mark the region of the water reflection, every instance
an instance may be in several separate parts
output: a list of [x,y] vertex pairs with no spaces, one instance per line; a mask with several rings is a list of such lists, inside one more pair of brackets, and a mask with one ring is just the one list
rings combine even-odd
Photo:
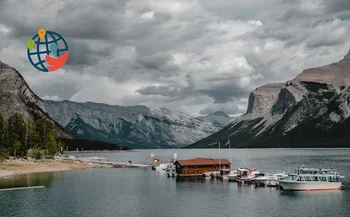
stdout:
[[176,177],[176,182],[190,182],[194,183],[195,182],[202,183],[208,181],[205,178],[201,177]]
[[0,189],[10,188],[21,187],[40,186],[44,186],[49,187],[51,184],[54,178],[54,176],[52,172],[47,172],[49,173],[42,173],[26,174],[18,175],[10,177],[0,179]]

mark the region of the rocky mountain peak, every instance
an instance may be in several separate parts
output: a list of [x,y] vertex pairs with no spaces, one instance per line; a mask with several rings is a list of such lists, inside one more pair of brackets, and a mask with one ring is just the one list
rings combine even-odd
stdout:
[[285,84],[283,83],[270,83],[259,87],[252,91],[249,96],[247,113],[251,113],[264,114],[270,110],[279,93],[281,89]]
[[346,55],[345,55],[343,59],[346,60],[344,59],[350,60],[350,48],[348,52]]
[[0,60],[0,70],[5,69],[10,69],[11,67],[4,63]]
[[338,62],[323,66],[320,67],[307,69],[305,70],[293,79],[294,81],[301,82],[308,82],[332,85],[337,88],[340,86],[342,86],[346,87],[350,86],[350,49],[349,52],[345,55],[343,59]]

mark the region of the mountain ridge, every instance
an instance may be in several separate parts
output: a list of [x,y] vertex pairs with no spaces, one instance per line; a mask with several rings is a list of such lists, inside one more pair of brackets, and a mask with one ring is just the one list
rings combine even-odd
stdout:
[[[49,114],[54,119],[68,130],[74,135],[84,138],[98,140],[113,143],[117,143],[123,146],[128,146],[134,148],[168,148],[181,147],[190,144],[219,130],[224,127],[220,121],[212,122],[204,118],[200,118],[178,111],[174,111],[164,108],[149,108],[143,105],[129,106],[112,105],[89,102],[84,103],[74,102],[66,100],[62,101],[56,101],[44,100],[45,107]],[[216,116],[211,118],[216,121]]]
[[[216,133],[204,139],[191,144],[188,148],[214,148],[217,142],[226,142],[229,138],[231,141],[231,147],[248,148],[255,147],[350,147],[345,140],[341,141],[334,137],[336,136],[344,138],[349,138],[343,129],[349,129],[350,99],[349,79],[350,59],[350,50],[341,61],[316,68],[306,69],[292,80],[274,85],[267,84],[257,88],[251,92],[248,102],[247,112],[224,128]],[[334,140],[339,142],[335,145],[331,145]],[[342,135],[336,129],[341,129]],[[318,140],[322,137],[322,141]]]

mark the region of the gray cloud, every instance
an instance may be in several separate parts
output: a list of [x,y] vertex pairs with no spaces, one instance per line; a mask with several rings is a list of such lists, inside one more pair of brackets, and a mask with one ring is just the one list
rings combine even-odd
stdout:
[[350,2],[346,0],[334,0],[330,1],[323,1],[324,6],[325,4],[326,12],[331,13],[335,13],[339,12],[350,11]]
[[[248,0],[203,0],[199,1],[179,0],[121,0],[91,1],[87,2],[80,0],[54,1],[35,0],[31,1],[13,0],[1,0],[0,8],[0,59],[19,70],[40,97],[81,101],[91,101],[127,105],[141,104],[156,107],[166,107],[199,115],[220,110],[232,114],[245,112],[247,98],[251,90],[265,83],[279,82],[291,79],[305,68],[313,67],[339,60],[348,51],[350,34],[350,6],[348,0],[320,1],[306,0],[291,1],[285,0],[268,0],[264,1]],[[61,70],[51,74],[39,73],[28,63],[25,52],[26,40],[34,35],[39,28],[56,31],[67,39],[70,50],[70,56],[66,65]]]
[[167,86],[146,86],[148,87],[143,87],[135,91],[143,95],[154,95],[167,96],[172,97],[181,95],[183,91],[180,88]]

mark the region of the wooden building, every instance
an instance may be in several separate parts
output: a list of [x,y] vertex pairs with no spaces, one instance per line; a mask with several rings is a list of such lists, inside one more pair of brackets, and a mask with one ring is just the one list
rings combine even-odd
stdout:
[[220,171],[220,169],[231,169],[231,163],[227,159],[223,159],[201,158],[193,158],[195,159],[182,160],[178,160],[175,162],[176,172],[178,176],[200,176],[207,172]]

